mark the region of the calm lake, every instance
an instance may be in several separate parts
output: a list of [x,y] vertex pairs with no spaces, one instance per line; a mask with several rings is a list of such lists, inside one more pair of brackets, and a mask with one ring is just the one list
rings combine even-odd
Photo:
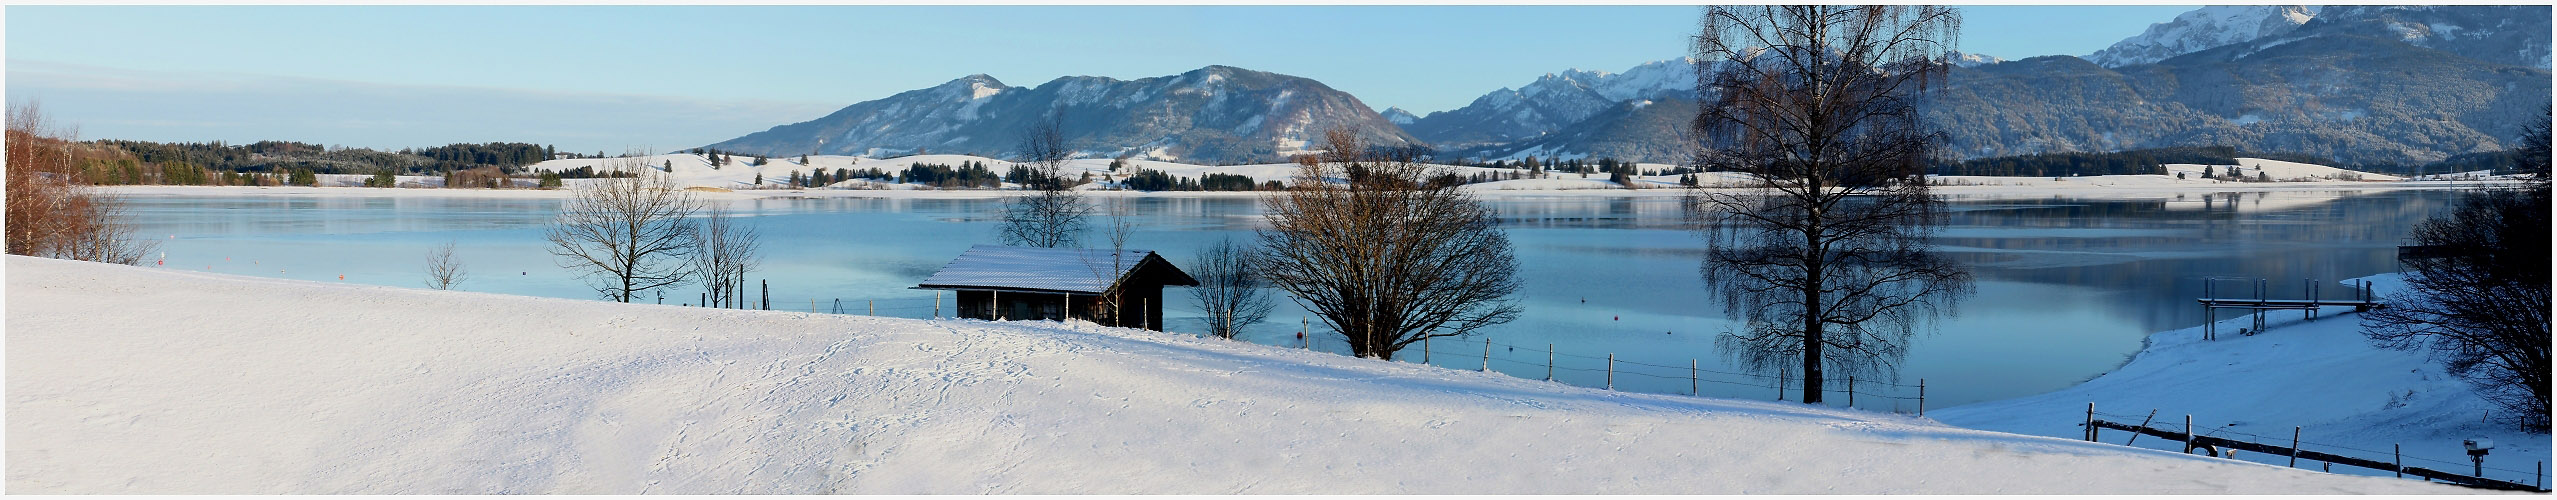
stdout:
[[[2080,382],[2120,365],[2151,332],[2195,326],[2204,318],[2195,303],[2206,277],[2266,279],[2275,297],[2298,298],[2306,280],[2319,280],[2327,297],[2350,297],[2338,280],[2395,271],[2394,251],[2412,224],[2447,209],[2454,191],[2394,191],[2171,194],[2133,199],[2024,198],[1952,199],[1951,225],[1936,238],[1942,248],[1973,267],[1978,289],[1949,318],[1915,340],[1895,382],[1912,387],[1924,378],[1929,408],[2046,392]],[[1713,337],[1732,326],[1697,275],[1703,240],[1683,227],[1675,198],[1507,197],[1487,200],[1502,217],[1522,264],[1521,319],[1471,339],[1433,342],[1427,362],[1453,368],[1480,369],[1489,339],[1491,369],[1530,379],[1548,376],[1546,345],[1554,345],[1553,378],[1576,386],[1610,385],[1607,356],[1616,358],[1612,385],[1619,390],[1688,394],[1692,381],[1705,395],[1773,399],[1773,381],[1740,374],[1715,350]],[[421,288],[428,249],[452,242],[469,273],[462,290],[592,300],[598,295],[553,261],[539,232],[559,201],[413,197],[131,196],[141,233],[162,239],[167,268]],[[934,293],[910,288],[971,245],[996,243],[995,200],[811,198],[727,201],[763,231],[764,261],[749,281],[769,281],[772,308],[920,318],[933,316]],[[1262,220],[1254,198],[1136,198],[1138,230],[1128,246],[1156,251],[1184,267],[1195,250],[1224,237],[1249,242]],[[1255,343],[1296,347],[1303,311],[1280,297],[1278,311],[1246,337]],[[1914,410],[1916,389],[1862,380],[1856,405],[1879,410]],[[1185,288],[1166,290],[1169,330],[1199,332],[1199,312]],[[667,290],[664,304],[698,304],[699,287]],[[1315,322],[1311,349],[1347,352]],[[2252,294],[2252,285],[2223,282],[2222,289]],[[1423,354],[1406,350],[1406,361],[1421,362]]]

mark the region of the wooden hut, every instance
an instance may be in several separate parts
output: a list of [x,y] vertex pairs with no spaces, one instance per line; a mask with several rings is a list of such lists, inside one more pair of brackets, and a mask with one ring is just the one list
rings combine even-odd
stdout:
[[[1163,286],[1197,286],[1199,282],[1155,253],[1143,250],[1059,249],[978,245],[969,249],[914,288],[956,291],[956,315],[965,318],[997,320],[1046,320],[1081,319],[1108,326],[1120,326],[1159,330],[1162,325]],[[1116,299],[1115,307],[1109,307],[1111,297]]]

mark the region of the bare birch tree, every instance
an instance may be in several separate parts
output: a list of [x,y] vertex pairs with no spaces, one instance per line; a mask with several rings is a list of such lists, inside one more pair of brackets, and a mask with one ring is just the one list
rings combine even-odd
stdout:
[[82,155],[96,153],[73,141],[77,131],[56,126],[42,113],[40,105],[32,102],[13,102],[7,107],[5,147],[6,203],[5,245],[7,253],[43,257],[137,265],[158,246],[158,241],[135,237],[122,200],[91,188],[79,165]]
[[713,204],[707,210],[707,215],[692,235],[691,270],[694,276],[704,287],[707,299],[704,305],[708,307],[728,307],[740,301],[732,300],[743,288],[745,275],[759,268],[760,231],[752,225],[739,223],[734,215],[723,206]]
[[467,273],[463,266],[455,257],[456,244],[449,242],[429,251],[426,266],[426,284],[431,288],[439,290],[450,290],[466,279]]
[[1688,207],[1710,246],[1701,269],[1705,282],[1723,298],[1725,310],[1745,325],[1716,339],[1724,354],[1755,370],[1798,373],[1804,402],[1821,403],[1823,381],[1836,372],[1894,377],[1916,327],[1950,309],[1972,286],[1968,270],[1933,251],[1926,240],[1942,222],[1941,202],[1930,195],[1923,177],[1926,161],[1942,141],[1923,127],[1917,107],[1921,93],[1944,79],[1959,28],[1958,12],[1941,6],[1708,6],[1695,47],[1700,93],[1712,97],[1692,124],[1701,143],[1696,163],[1705,170],[1744,173],[1751,187],[1729,191],[1691,190]]
[[1264,321],[1274,305],[1262,280],[1253,266],[1255,256],[1251,248],[1227,239],[1205,248],[1191,263],[1189,272],[1200,284],[1191,290],[1198,304],[1207,315],[1208,333],[1221,338],[1234,339],[1245,328]]
[[680,284],[689,278],[692,233],[696,230],[688,218],[699,206],[690,193],[664,174],[655,172],[645,162],[646,155],[635,153],[605,162],[606,171],[635,172],[636,176],[595,179],[576,186],[557,219],[545,228],[545,238],[553,244],[550,251],[564,267],[583,272],[584,278],[600,294],[614,301],[629,302],[637,293]]
[[[1127,243],[1134,233],[1133,209],[1125,197],[1112,197],[1105,203],[1103,236],[1109,246],[1109,256],[1105,261],[1086,251],[1087,266],[1100,283],[1116,283],[1136,262],[1134,256],[1128,255]],[[1095,297],[1093,316],[1096,322],[1111,325],[1125,326],[1121,320],[1126,314],[1124,294],[1111,289]],[[1145,311],[1138,311],[1137,316],[1141,318],[1151,317]]]
[[1270,228],[1258,232],[1264,251],[1254,263],[1266,278],[1344,337],[1357,356],[1390,359],[1398,350],[1427,338],[1458,336],[1515,319],[1520,309],[1508,296],[1517,291],[1516,260],[1505,232],[1497,227],[1493,212],[1452,183],[1435,181],[1431,171],[1405,155],[1383,156],[1372,151],[1351,130],[1329,130],[1325,153],[1300,158],[1300,171],[1292,186],[1264,198]]
[[1006,245],[1048,248],[1076,247],[1084,229],[1084,219],[1092,210],[1072,188],[1074,184],[1065,177],[1063,164],[1073,156],[1063,135],[1060,117],[1051,116],[1033,125],[1026,133],[1017,152],[1019,162],[1028,164],[1032,174],[1023,184],[1035,194],[1007,197],[1003,207],[1003,224],[1000,235]]

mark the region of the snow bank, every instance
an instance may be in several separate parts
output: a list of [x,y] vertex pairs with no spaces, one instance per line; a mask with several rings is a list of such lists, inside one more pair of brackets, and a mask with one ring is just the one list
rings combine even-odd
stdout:
[[[2202,341],[2200,327],[2156,333],[2127,365],[2068,389],[2040,395],[1930,411],[1928,415],[1943,422],[1980,429],[2072,438],[2080,436],[2087,404],[2135,424],[2155,409],[2160,428],[2180,428],[2187,414],[2205,434],[2288,446],[2294,425],[2309,449],[2388,462],[2393,445],[2403,445],[2407,465],[2461,473],[2472,470],[2461,440],[2486,436],[2498,443],[2485,465],[2508,471],[2488,471],[2488,477],[2530,484],[2535,462],[2549,461],[2551,436],[2480,421],[2494,408],[2420,352],[2381,349],[2371,345],[2359,332],[2359,315],[2346,308],[2327,308],[2314,320],[2303,321],[2301,311],[2267,311],[2269,330],[2249,337],[2236,333],[2251,322],[2243,317],[2221,321],[2218,340]],[[2382,295],[2403,287],[2403,281],[2393,274],[2367,278]],[[2133,445],[2181,452],[2180,442],[2143,437]],[[2238,459],[2287,465],[2287,458],[2240,452]],[[2389,476],[2389,472],[2337,466],[2336,473]],[[2104,441],[2117,444],[2132,439],[2128,432],[2106,432]]]
[[1184,336],[1042,322],[931,321],[609,303],[280,280],[8,256],[7,485],[13,493],[2027,493],[2039,492],[2453,493],[2466,491],[2412,481],[2340,476],[2091,443],[1947,427],[1918,419],[1790,404],[1618,393],[1507,377]]

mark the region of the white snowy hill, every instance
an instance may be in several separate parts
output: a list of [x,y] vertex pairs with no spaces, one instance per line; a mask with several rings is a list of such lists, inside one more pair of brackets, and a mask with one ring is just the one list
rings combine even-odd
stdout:
[[12,493],[1076,493],[2464,493],[2468,490],[2407,480],[2343,476],[2110,445],[1955,428],[1916,418],[1777,403],[1618,393],[1501,376],[1166,334],[1039,322],[929,321],[779,312],[717,310],[288,281],[8,256],[7,485]]
[[2176,56],[2230,44],[2286,33],[2313,19],[2321,9],[2317,6],[2217,5],[2186,12],[2167,22],[2152,24],[2142,34],[2125,39],[2084,58],[2107,68],[2150,63]]

